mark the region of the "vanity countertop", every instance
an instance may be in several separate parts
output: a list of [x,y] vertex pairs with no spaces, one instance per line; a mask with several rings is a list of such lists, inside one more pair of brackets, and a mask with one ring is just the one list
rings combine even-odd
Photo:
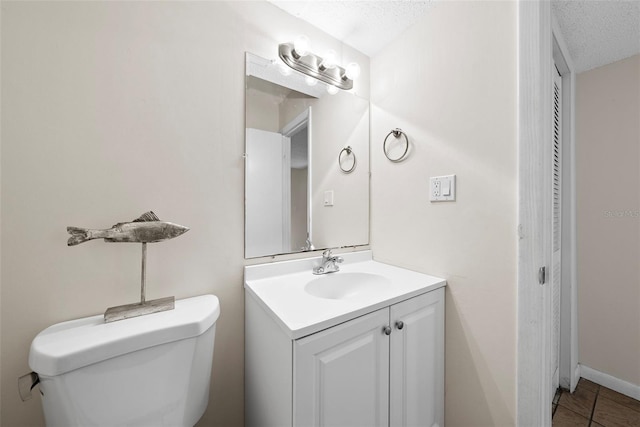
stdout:
[[[245,267],[245,287],[247,296],[255,299],[292,339],[298,339],[354,318],[446,285],[444,279],[381,263],[373,260],[371,251],[338,254],[345,259],[340,265],[340,271],[323,275],[313,275],[312,268],[320,264],[322,257],[318,257],[249,266]],[[321,280],[331,280],[349,277],[364,277],[373,275],[386,285],[370,294],[361,290],[355,297],[337,298],[325,298],[312,295],[304,289],[309,283],[316,280],[315,285],[322,285]]]

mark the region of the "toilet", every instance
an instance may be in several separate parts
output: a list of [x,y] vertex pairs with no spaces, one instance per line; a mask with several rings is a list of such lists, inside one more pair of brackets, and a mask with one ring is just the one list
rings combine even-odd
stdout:
[[105,324],[102,314],[95,316],[60,323],[43,330],[32,342],[29,357],[30,368],[38,374],[45,420],[48,427],[93,426],[171,426],[192,427],[200,418],[207,407],[215,336],[215,326],[220,312],[219,299],[211,294],[175,301],[175,309]]

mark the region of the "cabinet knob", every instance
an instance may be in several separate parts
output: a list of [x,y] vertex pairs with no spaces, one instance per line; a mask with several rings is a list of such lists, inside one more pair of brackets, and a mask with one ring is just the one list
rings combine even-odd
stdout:
[[392,331],[391,327],[389,326],[385,326],[383,329],[384,334],[386,335],[390,335]]
[[402,330],[404,326],[404,325],[403,321],[397,321],[395,325],[398,330]]

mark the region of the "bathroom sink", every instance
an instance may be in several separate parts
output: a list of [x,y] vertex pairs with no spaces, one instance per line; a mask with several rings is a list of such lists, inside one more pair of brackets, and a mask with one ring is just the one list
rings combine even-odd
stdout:
[[391,281],[385,277],[375,274],[355,272],[351,273],[347,272],[335,272],[315,279],[308,282],[304,288],[305,292],[311,295],[321,298],[338,300],[343,299],[352,299],[362,297],[368,297],[387,292],[391,289]]
[[436,289],[447,284],[444,279],[374,261],[370,250],[339,254],[344,259],[340,266],[340,271],[315,276],[312,270],[322,262],[321,256],[270,263],[245,266],[246,305],[258,304],[281,326],[291,339],[298,339],[383,308]]

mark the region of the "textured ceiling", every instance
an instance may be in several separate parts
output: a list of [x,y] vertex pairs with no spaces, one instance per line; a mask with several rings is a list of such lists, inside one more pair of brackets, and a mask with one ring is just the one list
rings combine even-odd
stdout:
[[[552,7],[570,52],[577,72],[589,70],[640,53],[640,0],[552,0]],[[289,13],[306,21],[347,44],[372,57],[425,13],[433,3],[428,0],[292,0],[278,1],[272,0],[273,4]]]
[[553,0],[552,7],[572,58],[577,72],[581,72],[614,62],[640,53],[640,0],[583,0],[579,1]]
[[269,1],[294,16],[298,17],[322,30],[352,47],[371,57],[379,51],[418,19],[429,7],[430,0],[379,0],[375,1],[359,0],[330,0],[310,1]]

